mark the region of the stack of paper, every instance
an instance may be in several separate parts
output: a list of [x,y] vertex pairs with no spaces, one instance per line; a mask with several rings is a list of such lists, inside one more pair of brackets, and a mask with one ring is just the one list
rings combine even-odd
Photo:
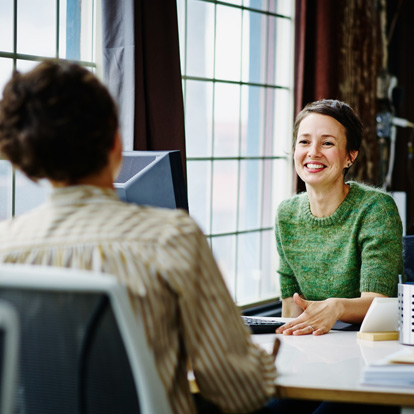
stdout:
[[361,383],[369,385],[391,386],[404,387],[412,387],[414,384],[414,349],[408,348],[391,355],[387,358],[383,360],[367,366],[363,368]]

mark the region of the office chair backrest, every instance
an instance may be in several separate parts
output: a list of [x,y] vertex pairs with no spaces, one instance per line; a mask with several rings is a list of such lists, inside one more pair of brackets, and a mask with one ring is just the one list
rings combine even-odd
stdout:
[[0,299],[10,302],[18,312],[21,330],[20,341],[18,387],[16,395],[16,410],[28,414],[71,414],[75,413],[88,414],[171,413],[165,390],[157,373],[153,355],[148,347],[142,321],[132,313],[127,292],[113,276],[60,268],[20,265],[0,265]]
[[14,397],[16,385],[17,371],[19,330],[17,313],[11,305],[2,301],[0,303],[0,414],[10,414],[14,413]]
[[404,236],[403,239],[404,251],[403,249],[404,265],[404,271],[406,278],[406,282],[414,282],[414,235],[410,235],[408,236]]

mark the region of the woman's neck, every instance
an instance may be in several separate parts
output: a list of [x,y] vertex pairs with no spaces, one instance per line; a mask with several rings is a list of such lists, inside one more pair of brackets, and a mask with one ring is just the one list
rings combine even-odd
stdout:
[[56,188],[62,187],[66,187],[76,185],[90,185],[103,188],[109,188],[113,189],[114,187],[113,183],[114,179],[114,175],[112,170],[107,166],[97,173],[89,175],[89,176],[76,180],[76,182],[69,182],[57,181],[49,180],[52,186]]
[[315,217],[326,217],[332,215],[337,209],[341,204],[349,193],[350,189],[349,185],[342,182],[341,185],[336,185],[335,187],[325,188],[314,188],[310,186],[306,187],[310,205],[310,209],[312,213]]

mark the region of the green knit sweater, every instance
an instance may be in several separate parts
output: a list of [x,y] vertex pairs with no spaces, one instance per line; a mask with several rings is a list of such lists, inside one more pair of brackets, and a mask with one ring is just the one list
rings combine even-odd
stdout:
[[375,292],[388,296],[396,296],[397,292],[398,275],[403,273],[402,244],[402,225],[396,204],[391,196],[378,189],[354,182],[349,182],[350,191],[345,199],[335,212],[328,217],[318,218],[312,215],[307,194],[303,193],[282,202],[279,207],[276,219],[276,241],[280,259],[279,269],[282,298],[290,297],[296,292],[303,295],[307,300],[323,300],[330,297],[357,298],[361,292]]

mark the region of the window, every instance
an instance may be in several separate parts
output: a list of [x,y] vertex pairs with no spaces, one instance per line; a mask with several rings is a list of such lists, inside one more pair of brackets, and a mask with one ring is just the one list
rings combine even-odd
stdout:
[[280,294],[276,273],[277,257],[274,239],[274,218],[278,203],[292,194],[291,142],[293,115],[293,78],[294,2],[290,0],[234,0],[230,1],[194,0],[177,0],[183,87],[185,107],[187,166],[190,214],[195,218],[208,238],[230,291],[239,305],[273,299]]
[[[24,72],[31,69],[40,61],[46,58],[56,58],[77,61],[92,70],[96,69],[96,59],[97,8],[99,0],[1,0],[0,26],[3,30],[0,39],[0,92],[4,87],[14,69]],[[0,160],[0,219],[4,219],[23,212],[38,204],[38,198],[42,196],[38,190],[31,193],[35,186],[20,173],[14,171],[8,161]],[[46,186],[43,191],[49,191]]]

